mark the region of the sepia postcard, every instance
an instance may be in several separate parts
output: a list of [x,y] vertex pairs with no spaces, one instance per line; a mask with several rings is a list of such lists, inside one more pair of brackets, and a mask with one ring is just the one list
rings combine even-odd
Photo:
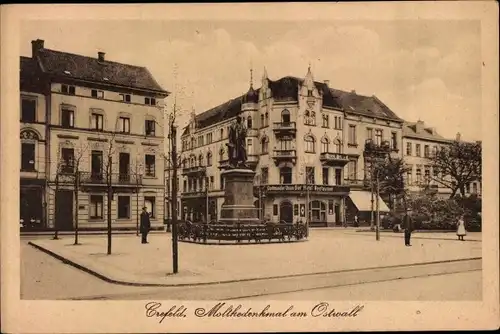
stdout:
[[1,330],[6,333],[48,333],[269,332],[496,329],[500,326],[499,293],[498,132],[498,3],[491,1],[407,2],[78,5],[9,5],[1,7],[1,272]]

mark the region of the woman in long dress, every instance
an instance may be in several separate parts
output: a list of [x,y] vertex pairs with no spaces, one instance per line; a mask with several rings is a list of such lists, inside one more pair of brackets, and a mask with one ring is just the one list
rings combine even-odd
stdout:
[[464,237],[467,233],[465,227],[465,223],[464,218],[465,217],[461,216],[458,221],[457,226],[458,224],[456,235],[457,233],[458,239],[459,240],[464,241]]

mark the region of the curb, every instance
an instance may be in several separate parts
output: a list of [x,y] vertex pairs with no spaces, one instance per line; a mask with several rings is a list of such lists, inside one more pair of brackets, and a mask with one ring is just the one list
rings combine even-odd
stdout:
[[[131,282],[116,280],[95,271],[79,264],[49,250],[30,241],[28,244],[41,251],[63,262],[109,283],[121,285],[143,287],[177,287],[204,286],[242,282],[261,281],[286,278],[299,277],[340,273],[363,271],[379,269],[401,268],[433,264],[458,262],[476,260],[482,260],[482,257],[476,257],[461,259],[437,261],[425,262],[399,265],[383,266],[329,271],[300,274],[294,274],[257,278],[236,279],[230,280],[193,283],[161,284],[163,283],[145,283]],[[170,273],[165,276],[172,276],[176,274]]]
[[[412,236],[412,239],[435,240],[455,241],[459,241],[457,239],[443,238],[434,238],[423,236]],[[389,232],[389,231],[385,233],[389,233],[393,233],[389,235],[384,235],[387,237],[394,237],[392,238],[400,237],[400,235],[403,235],[403,232],[396,233],[391,231]],[[465,239],[462,241],[471,242],[482,242],[482,240],[480,239]],[[375,233],[375,231],[354,231],[357,233],[369,233],[367,232]],[[413,232],[416,233],[423,233],[421,232]]]

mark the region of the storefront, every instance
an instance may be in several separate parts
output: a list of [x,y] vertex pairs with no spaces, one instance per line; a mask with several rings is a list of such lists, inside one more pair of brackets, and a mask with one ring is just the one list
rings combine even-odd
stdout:
[[20,227],[24,229],[39,229],[46,228],[45,209],[45,188],[43,180],[21,180],[20,191]]
[[[355,215],[358,217],[358,221],[360,226],[366,226],[370,225],[372,208],[372,199],[373,197],[373,210],[376,210],[376,195],[375,193],[372,198],[372,192],[368,191],[358,190],[360,191],[351,191],[346,202],[347,219],[349,224],[353,224]],[[379,212],[384,213],[390,212],[389,208],[382,198],[379,195]]]

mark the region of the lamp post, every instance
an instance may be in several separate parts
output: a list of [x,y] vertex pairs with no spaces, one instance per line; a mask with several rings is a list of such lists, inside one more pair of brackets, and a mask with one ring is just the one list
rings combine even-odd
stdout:
[[209,178],[207,175],[205,178],[205,192],[206,202],[205,204],[206,208],[205,213],[205,217],[206,223],[209,223],[209,187]]

